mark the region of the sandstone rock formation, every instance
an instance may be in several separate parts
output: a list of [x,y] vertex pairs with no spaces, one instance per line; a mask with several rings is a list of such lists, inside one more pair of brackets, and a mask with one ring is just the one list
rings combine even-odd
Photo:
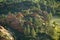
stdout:
[[8,32],[3,26],[0,26],[0,40],[14,40],[14,39],[10,33],[9,34],[9,30]]

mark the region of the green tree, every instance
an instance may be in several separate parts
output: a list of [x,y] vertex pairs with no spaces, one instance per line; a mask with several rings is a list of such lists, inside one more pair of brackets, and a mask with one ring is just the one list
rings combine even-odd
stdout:
[[28,24],[27,27],[24,28],[24,33],[26,36],[30,35],[30,26]]
[[27,25],[27,33],[29,36],[30,32],[30,27],[31,26]]
[[36,33],[33,27],[31,30],[31,34],[33,38],[34,37],[36,36]]
[[38,33],[39,29],[38,31],[38,26],[36,26],[36,33]]
[[25,26],[24,31],[24,35],[27,35],[27,28]]
[[31,17],[29,17],[31,23],[33,20],[33,18]]
[[42,26],[43,22],[42,18],[39,18],[35,17],[34,20],[34,25],[37,26]]

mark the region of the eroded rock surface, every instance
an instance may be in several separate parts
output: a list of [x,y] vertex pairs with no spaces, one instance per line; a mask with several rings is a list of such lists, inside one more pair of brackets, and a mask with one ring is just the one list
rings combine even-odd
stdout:
[[10,33],[9,34],[9,30],[8,32],[3,26],[0,26],[0,40],[14,40],[14,39]]

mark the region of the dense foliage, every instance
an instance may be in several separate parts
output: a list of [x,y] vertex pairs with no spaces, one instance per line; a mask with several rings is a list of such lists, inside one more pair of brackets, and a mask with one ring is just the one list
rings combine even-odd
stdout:
[[[14,1],[14,0],[3,0],[2,2],[0,2],[0,4],[1,6],[0,6],[0,13],[4,13],[5,15],[7,13],[10,11],[14,13],[14,12],[20,12],[24,10],[32,9],[31,10],[35,8],[35,11],[37,8],[38,10],[41,9],[41,10],[46,11],[49,13],[51,12],[52,14],[54,14],[54,15],[56,14],[59,15],[60,12],[59,8],[60,9],[60,2],[55,0],[16,0]],[[3,9],[4,9],[4,10]],[[3,11],[2,11],[3,10]]]
[[12,33],[14,36],[16,40],[60,40],[60,31],[57,31],[60,29],[57,27],[58,25],[55,21],[51,23],[51,21],[54,15],[55,16],[59,16],[60,14],[60,2],[56,0],[1,0],[0,3],[1,7],[0,5],[0,25],[5,26],[5,28],[12,32]]

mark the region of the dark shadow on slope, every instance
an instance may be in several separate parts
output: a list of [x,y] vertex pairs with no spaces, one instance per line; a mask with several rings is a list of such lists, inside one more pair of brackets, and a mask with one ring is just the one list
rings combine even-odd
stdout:
[[38,34],[37,37],[38,40],[53,40],[53,38],[49,35],[45,33],[36,33]]
[[5,13],[5,14],[9,12],[9,11],[14,12],[20,12],[21,10],[25,10],[35,7],[37,7],[37,4],[33,2],[29,1],[22,1],[24,2],[16,3],[8,4],[4,3],[0,3],[1,7],[0,5],[0,13]]

